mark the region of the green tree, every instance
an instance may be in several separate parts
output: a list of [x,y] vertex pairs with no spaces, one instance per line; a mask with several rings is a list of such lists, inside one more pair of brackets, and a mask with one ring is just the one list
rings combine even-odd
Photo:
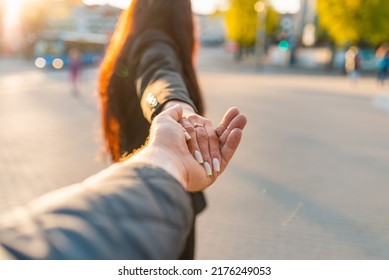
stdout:
[[324,29],[336,44],[341,45],[348,43],[356,44],[363,41],[371,44],[376,45],[389,40],[389,0],[317,0],[317,9],[320,27]]

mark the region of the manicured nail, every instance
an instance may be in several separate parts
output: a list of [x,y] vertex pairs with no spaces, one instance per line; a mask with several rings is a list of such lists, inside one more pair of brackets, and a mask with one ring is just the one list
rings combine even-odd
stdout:
[[194,155],[195,159],[199,162],[198,163],[202,164],[204,162],[203,158],[201,154],[197,149],[194,153]]
[[220,163],[218,159],[219,158],[214,158],[212,162],[213,166],[215,172],[219,173],[220,171]]
[[186,140],[187,141],[191,139],[191,137],[188,132],[184,131],[184,135]]
[[203,166],[206,172],[207,176],[211,177],[212,176],[212,172],[210,164],[208,162],[204,162]]

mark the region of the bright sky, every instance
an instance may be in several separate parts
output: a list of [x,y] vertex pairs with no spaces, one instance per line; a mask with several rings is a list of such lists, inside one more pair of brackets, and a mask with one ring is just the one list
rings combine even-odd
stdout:
[[18,18],[13,15],[18,15],[20,11],[22,3],[22,0],[6,0],[5,3],[5,4],[7,8],[4,16],[4,20],[5,26],[3,27],[8,29],[11,28],[18,24]]
[[[212,13],[215,9],[216,8],[218,3],[224,1],[222,0],[192,0],[192,5],[193,9],[196,13],[207,14]],[[106,4],[110,4],[114,6],[116,6],[123,9],[127,7],[131,1],[132,0],[82,0],[87,4],[100,4],[98,5]]]
[[271,2],[274,7],[278,12],[283,13],[297,13],[300,9],[300,0],[271,0]]
[[20,23],[18,15],[20,14],[21,9],[23,0],[0,0],[0,1],[4,2],[5,6],[4,17],[0,19],[0,26],[2,26],[2,30],[0,30],[0,33],[2,33],[3,38],[2,38],[5,45],[11,48],[16,48],[20,42],[18,40],[20,33]]
[[[192,0],[192,7],[194,12],[202,14],[208,14],[213,12],[217,6],[219,4],[223,5],[225,2],[225,0]],[[297,12],[300,8],[300,0],[270,0],[274,6],[276,10],[282,13],[293,13]],[[124,9],[128,6],[131,0],[82,0],[87,4],[110,4]]]
[[[18,18],[19,10],[23,2],[29,0],[0,0],[5,2],[6,6],[6,12],[3,21],[5,23],[4,25],[8,30],[18,24]],[[228,0],[192,0],[192,5],[194,12],[202,14],[208,14],[213,12],[218,6],[222,8],[223,6]],[[282,13],[293,13],[297,12],[300,8],[300,0],[270,0],[275,8],[277,10]],[[127,8],[131,0],[82,0],[87,4],[101,4],[99,5],[108,4],[124,9]]]

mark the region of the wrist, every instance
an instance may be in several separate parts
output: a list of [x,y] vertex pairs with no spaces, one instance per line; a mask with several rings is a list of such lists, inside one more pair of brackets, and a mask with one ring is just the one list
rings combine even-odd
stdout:
[[182,164],[173,154],[166,151],[166,149],[156,147],[152,147],[148,146],[128,160],[129,163],[136,163],[147,164],[163,170],[169,174],[177,180],[183,187],[185,190],[187,187],[187,183],[185,170]]
[[183,116],[186,116],[195,113],[195,111],[193,107],[189,104],[185,102],[178,100],[169,100],[163,105],[162,110],[163,111],[172,107],[173,107],[178,104],[182,106],[183,110]]

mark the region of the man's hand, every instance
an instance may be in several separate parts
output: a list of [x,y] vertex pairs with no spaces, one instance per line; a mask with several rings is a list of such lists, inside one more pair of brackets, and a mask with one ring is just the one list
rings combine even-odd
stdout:
[[[184,187],[187,191],[194,192],[203,190],[214,182],[217,178],[218,174],[211,176],[206,176],[203,166],[196,161],[189,150],[185,139],[183,127],[177,122],[182,121],[183,111],[181,105],[176,105],[159,114],[154,120],[151,127],[150,138],[148,146],[132,158],[131,161],[137,161],[154,165],[165,170],[177,179]],[[220,143],[218,147],[220,155],[220,174],[224,171],[236,150],[240,142],[242,135],[242,131],[246,123],[246,118],[235,108],[228,110],[220,125],[215,131],[220,134]]]

